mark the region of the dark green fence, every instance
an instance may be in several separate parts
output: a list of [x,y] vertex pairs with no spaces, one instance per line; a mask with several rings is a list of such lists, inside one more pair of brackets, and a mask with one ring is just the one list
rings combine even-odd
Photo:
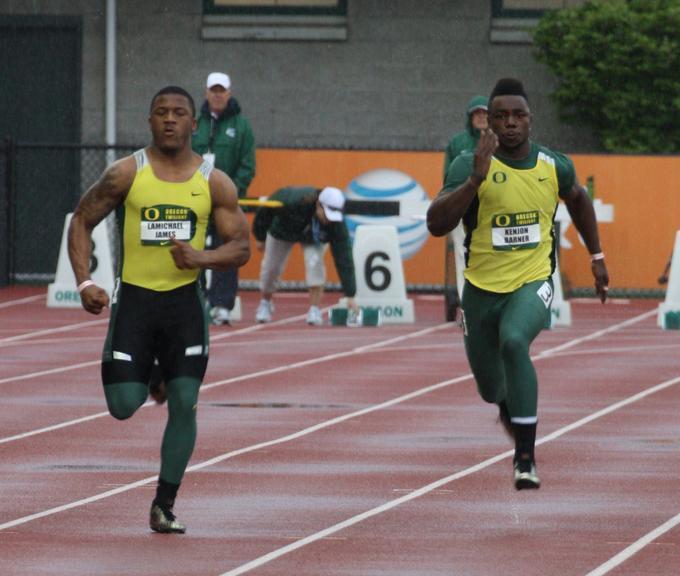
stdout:
[[129,154],[141,146],[117,146],[14,142],[6,138],[0,147],[0,234],[5,248],[0,267],[0,285],[15,283],[48,283],[54,280],[65,216],[74,209],[80,197],[98,178],[109,163],[116,159]]

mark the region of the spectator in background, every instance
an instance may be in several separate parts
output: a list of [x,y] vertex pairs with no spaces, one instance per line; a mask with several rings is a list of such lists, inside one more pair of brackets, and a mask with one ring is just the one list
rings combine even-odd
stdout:
[[474,151],[480,136],[480,131],[488,128],[488,99],[483,96],[475,96],[468,102],[466,114],[466,122],[464,130],[455,134],[450,141],[445,149],[444,172],[444,181],[452,161],[458,156],[463,153]]
[[264,252],[261,268],[260,280],[261,300],[256,312],[255,321],[262,323],[271,322],[273,309],[272,297],[294,244],[298,242],[302,244],[310,306],[306,320],[308,324],[316,326],[323,324],[320,304],[324,289],[326,277],[324,254],[329,244],[344,293],[347,298],[350,316],[358,314],[358,307],[355,302],[356,282],[351,243],[343,213],[345,197],[339,189],[331,187],[320,189],[309,187],[286,187],[276,191],[268,199],[282,202],[283,206],[279,208],[258,208],[252,227],[257,249]]
[[[445,182],[449,167],[455,158],[464,153],[474,152],[476,146],[480,136],[480,131],[488,128],[488,99],[483,96],[475,96],[467,103],[465,129],[454,135],[445,149],[444,171],[444,180]],[[446,280],[447,288],[445,295],[446,319],[452,322],[456,319],[457,311],[461,296],[458,292],[456,279],[457,275],[455,269],[448,272]],[[465,265],[464,233],[462,222],[452,231],[455,254],[455,268],[464,269]]]
[[[201,108],[197,121],[197,128],[192,137],[192,149],[217,168],[227,174],[237,187],[239,199],[245,197],[249,186],[255,174],[255,140],[250,123],[241,113],[241,108],[237,100],[231,95],[231,81],[229,75],[219,72],[214,72],[208,75],[206,85],[206,99]],[[211,278],[207,291],[207,295],[212,323],[216,325],[230,324],[229,314],[234,307],[238,286],[238,271],[236,267],[223,271],[211,270]],[[211,221],[208,230],[210,247],[214,249],[221,245],[221,240],[215,229],[214,222]]]
[[516,489],[539,488],[540,480],[536,471],[534,452],[537,426],[538,381],[530,355],[530,345],[548,322],[554,291],[552,279],[555,263],[555,238],[553,222],[559,199],[564,201],[569,213],[589,252],[596,291],[602,302],[606,301],[609,279],[600,244],[594,209],[586,190],[577,183],[573,162],[566,156],[531,141],[529,137],[532,121],[528,98],[519,79],[507,78],[498,81],[489,99],[489,129],[483,129],[474,152],[459,155],[449,168],[444,187],[430,205],[427,215],[427,227],[434,236],[446,235],[463,219],[469,253],[462,307],[463,327],[466,353],[482,400],[498,405],[500,420],[515,442],[514,481]]

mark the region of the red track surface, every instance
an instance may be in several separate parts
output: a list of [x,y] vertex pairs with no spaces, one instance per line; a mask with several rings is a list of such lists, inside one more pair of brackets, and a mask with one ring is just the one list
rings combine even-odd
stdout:
[[539,491],[515,492],[511,482],[511,447],[496,420],[494,409],[480,401],[468,371],[459,327],[443,323],[442,299],[414,296],[417,324],[371,328],[309,327],[304,323],[305,295],[280,295],[274,324],[252,325],[257,294],[242,293],[244,320],[230,328],[212,328],[211,360],[199,404],[199,438],[175,510],[188,527],[186,536],[154,534],[147,529],[148,509],[153,495],[166,408],[146,405],[130,421],[118,422],[107,415],[99,378],[99,357],[108,320],[76,310],[46,309],[43,288],[0,289],[0,573],[15,576],[173,575],[362,576],[498,575],[545,576],[675,576],[680,573],[680,333],[656,328],[656,301],[572,302],[573,326],[543,332],[532,348],[540,383],[538,469],[544,484]]

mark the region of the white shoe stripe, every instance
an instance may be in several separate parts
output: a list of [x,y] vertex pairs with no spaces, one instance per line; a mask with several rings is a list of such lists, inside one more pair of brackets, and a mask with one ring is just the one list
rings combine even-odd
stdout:
[[512,423],[521,424],[536,424],[537,422],[537,416],[532,416],[534,417],[512,417],[511,420]]

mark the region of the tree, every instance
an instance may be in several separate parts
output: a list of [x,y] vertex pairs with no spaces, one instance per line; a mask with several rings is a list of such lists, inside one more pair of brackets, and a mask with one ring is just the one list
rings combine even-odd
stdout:
[[534,30],[535,58],[546,65],[558,79],[558,87],[552,95],[557,104],[560,116],[565,122],[588,127],[596,134],[605,150],[613,152],[644,153],[680,153],[680,0],[589,0],[580,6],[545,13]]

